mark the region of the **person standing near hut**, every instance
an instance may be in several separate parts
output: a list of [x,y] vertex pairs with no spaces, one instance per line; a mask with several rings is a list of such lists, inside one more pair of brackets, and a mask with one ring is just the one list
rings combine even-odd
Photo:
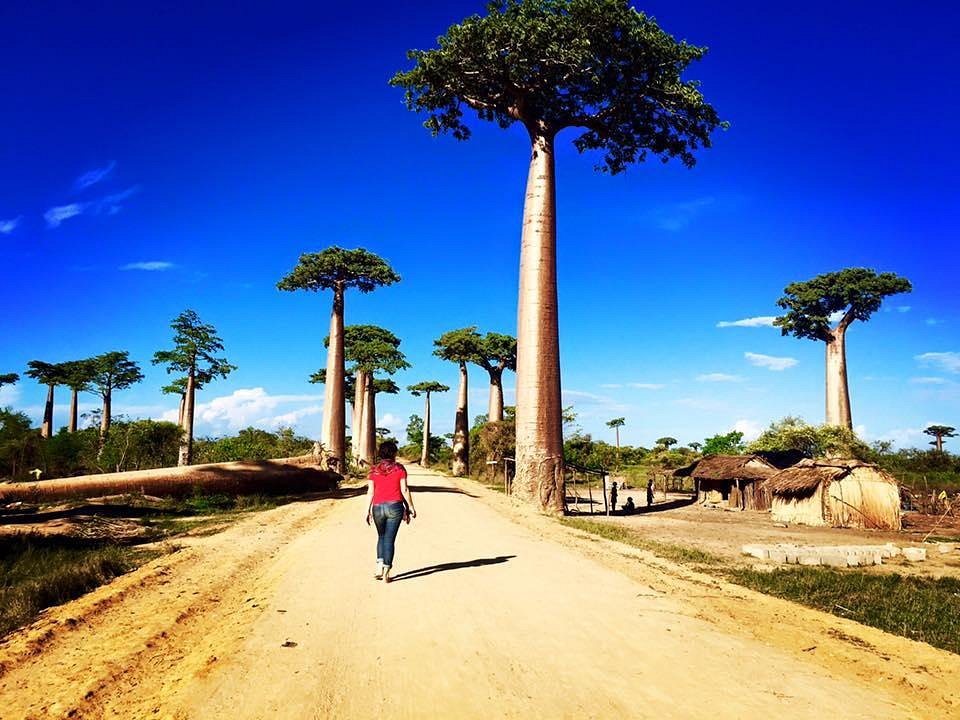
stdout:
[[647,505],[649,509],[654,503],[654,478],[649,478],[646,490],[647,498]]
[[407,474],[404,467],[396,462],[397,446],[394,441],[386,441],[381,444],[378,453],[379,462],[371,468],[368,478],[366,521],[368,525],[373,521],[378,532],[377,553],[377,567],[374,577],[378,580],[383,579],[388,584],[391,580],[390,574],[395,554],[395,541],[401,522],[416,517],[416,512],[410,491],[407,484]]
[[616,513],[616,508],[618,496],[618,485],[615,480],[612,484],[610,491],[610,502],[611,506],[610,509],[611,513]]

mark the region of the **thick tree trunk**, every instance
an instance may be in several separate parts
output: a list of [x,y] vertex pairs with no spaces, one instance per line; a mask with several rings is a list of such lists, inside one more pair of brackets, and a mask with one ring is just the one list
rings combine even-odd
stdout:
[[185,398],[183,418],[183,433],[179,450],[178,459],[178,466],[186,466],[191,464],[192,460],[192,452],[195,402],[195,384],[194,371],[192,370],[188,373],[185,394]]
[[616,447],[619,454],[620,445],[619,434],[619,427],[615,427],[616,443]]
[[325,390],[321,440],[327,457],[335,459],[340,468],[344,468],[345,450],[345,409],[344,386],[345,373],[344,360],[344,288],[341,282],[334,287],[334,298],[330,321]]
[[430,421],[430,394],[428,390],[425,394],[425,403],[423,431],[421,458],[420,463],[421,467],[427,467],[429,463]]
[[496,368],[490,372],[490,382],[488,408],[488,422],[499,422],[503,420],[503,406],[502,369]]
[[373,388],[374,377],[372,372],[365,373],[366,389],[364,396],[364,406],[361,456],[369,467],[375,463],[376,453],[376,411],[375,400],[376,394]]
[[186,394],[184,392],[180,397],[178,413],[178,419],[177,423],[182,429],[184,420],[184,414],[186,398]]
[[452,450],[452,460],[451,471],[454,476],[467,476],[469,472],[469,429],[467,392],[468,394],[468,378],[466,362],[460,361],[460,378]]
[[361,467],[362,451],[362,442],[364,423],[364,415],[367,385],[365,371],[358,370],[355,375],[355,397],[354,401],[351,446],[352,463],[357,467]]
[[108,434],[111,422],[112,406],[112,387],[108,386],[105,390],[103,397],[100,432],[100,441],[102,446],[103,442]]
[[77,431],[78,419],[78,397],[79,391],[75,389],[71,388],[71,397],[70,410],[68,424],[68,433],[74,433]]
[[942,447],[942,435],[938,434],[935,436],[936,450],[939,454],[943,452]]
[[528,501],[535,502],[541,509],[558,513],[563,511],[564,491],[562,421],[556,269],[555,176],[553,134],[538,135],[532,134],[532,152],[525,199],[521,248],[518,312],[518,349],[516,377],[516,475],[513,486],[515,494]]
[[53,413],[54,403],[54,384],[48,385],[48,391],[44,410],[44,414],[41,429],[41,437],[46,438],[50,438],[52,434]]
[[845,354],[845,335],[846,327],[842,324],[833,331],[833,339],[826,343],[826,424],[843,427],[852,430],[852,420],[849,395]]

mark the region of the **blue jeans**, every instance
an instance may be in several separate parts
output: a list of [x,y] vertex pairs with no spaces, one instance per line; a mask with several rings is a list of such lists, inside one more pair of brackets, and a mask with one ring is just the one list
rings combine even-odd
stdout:
[[395,552],[395,541],[403,516],[404,505],[402,501],[374,504],[372,510],[374,522],[378,531],[377,558],[382,561],[384,565],[388,567],[392,566]]

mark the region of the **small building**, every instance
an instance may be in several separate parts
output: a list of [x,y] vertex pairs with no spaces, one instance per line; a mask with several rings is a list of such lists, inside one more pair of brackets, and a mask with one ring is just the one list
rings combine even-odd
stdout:
[[776,473],[777,469],[761,457],[754,455],[714,455],[708,456],[689,466],[675,471],[674,476],[689,476],[693,478],[698,502],[702,504],[717,505],[733,508],[764,511],[770,509],[770,496],[766,486],[767,479]]
[[774,520],[808,525],[895,530],[901,530],[900,492],[895,478],[875,465],[856,460],[828,458],[824,459],[808,459],[775,474],[768,483],[772,497],[772,516]]

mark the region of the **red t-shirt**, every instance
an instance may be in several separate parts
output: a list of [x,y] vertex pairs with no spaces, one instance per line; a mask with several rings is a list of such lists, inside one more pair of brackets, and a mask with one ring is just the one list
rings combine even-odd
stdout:
[[407,477],[406,469],[401,464],[382,461],[370,469],[369,478],[374,483],[373,504],[378,504],[402,501],[401,480]]

